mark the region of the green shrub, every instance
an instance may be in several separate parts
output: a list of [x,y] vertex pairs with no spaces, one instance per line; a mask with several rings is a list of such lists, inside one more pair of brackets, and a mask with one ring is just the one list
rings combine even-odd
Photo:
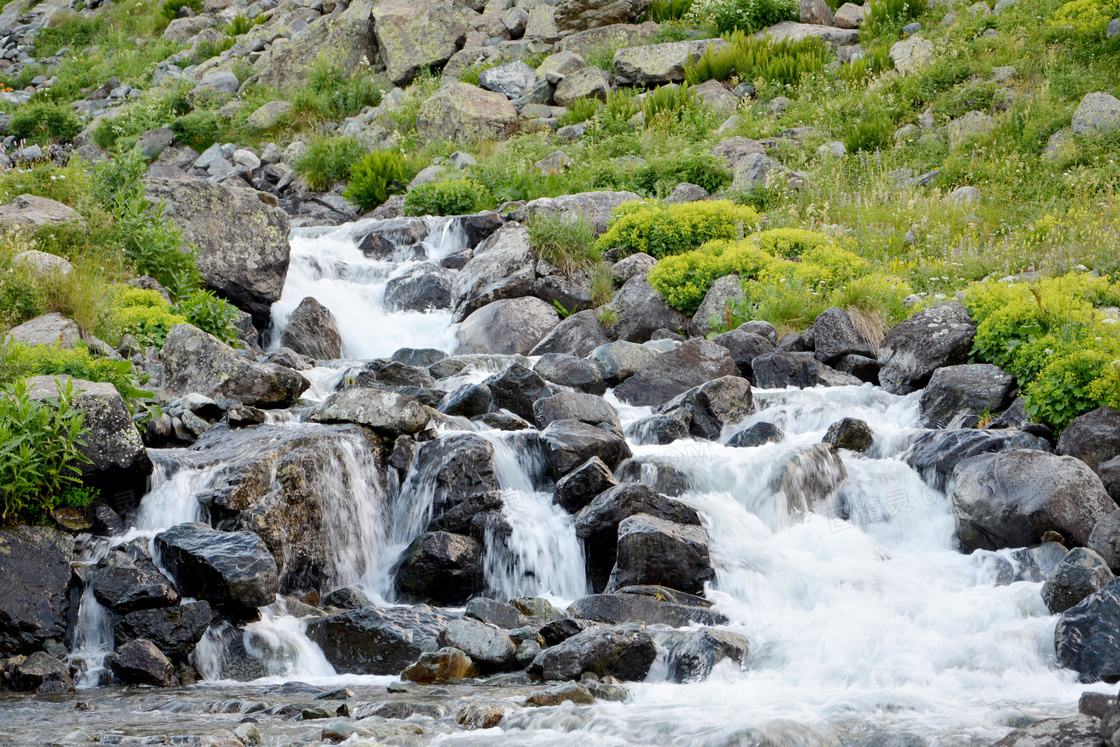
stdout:
[[420,185],[407,193],[404,203],[404,214],[413,216],[436,215],[441,216],[470,214],[493,207],[495,203],[494,199],[483,183],[467,178],[451,178],[436,182]]
[[697,250],[663,258],[647,275],[647,281],[663,297],[667,304],[686,313],[694,313],[715,280],[726,275],[737,274],[742,282],[755,278],[773,262],[773,257],[758,248],[757,243],[749,238],[739,241],[717,240],[706,243]]
[[129,334],[136,338],[139,343],[146,346],[162,347],[168,333],[174,325],[187,322],[186,318],[175,313],[165,299],[157,291],[138,289],[125,286],[114,290],[113,317],[113,326],[120,335]]
[[560,127],[576,124],[592,119],[599,110],[602,105],[601,101],[591,98],[582,98],[570,103],[567,111],[560,116],[558,123]]
[[249,19],[244,12],[238,12],[225,28],[226,33],[229,37],[233,38],[249,32],[257,23],[257,19]]
[[304,114],[321,119],[340,120],[354,115],[364,108],[378,105],[382,98],[381,88],[367,67],[359,66],[352,75],[347,75],[343,70],[321,60],[311,68],[301,86],[289,94],[295,116]]
[[169,96],[150,96],[124,107],[118,116],[101,118],[93,131],[94,142],[100,147],[107,150],[114,150],[120,143],[123,148],[133,147],[139,135],[146,131],[164,126],[190,111],[190,105],[185,94],[177,93]]
[[594,229],[587,220],[578,215],[560,214],[534,216],[529,225],[529,244],[539,257],[569,275],[578,270],[590,270],[601,257],[594,246],[595,240]]
[[865,84],[873,77],[877,76],[893,67],[893,63],[889,56],[889,47],[885,45],[880,45],[867,50],[863,55],[840,68],[840,78],[847,83],[861,85]]
[[1083,35],[1087,34],[1102,35],[1111,19],[1120,17],[1120,3],[1115,0],[1074,0],[1066,3],[1056,10],[1050,20],[1050,25],[1055,28]]
[[731,183],[732,175],[724,160],[705,147],[698,149],[681,149],[664,156],[650,158],[634,175],[633,188],[640,193],[649,196],[667,196],[678,183],[686,182],[698,185],[710,193],[716,193]]
[[800,257],[807,251],[816,247],[834,243],[828,236],[819,232],[794,228],[780,228],[759,232],[746,238],[761,251],[776,257]]
[[294,161],[292,166],[309,188],[315,191],[322,192],[328,191],[336,183],[348,178],[352,166],[367,153],[366,147],[353,137],[333,137],[325,136],[312,140],[307,150]]
[[209,110],[195,110],[172,121],[169,126],[175,134],[175,138],[178,143],[189,146],[199,152],[203,152],[217,141],[224,126],[221,118],[217,113]]
[[61,141],[71,141],[81,130],[81,126],[69,105],[41,102],[26,104],[16,109],[11,118],[8,129],[9,133],[20,139],[41,144],[54,140]]
[[365,211],[369,211],[385,202],[389,195],[403,192],[414,175],[414,171],[400,154],[390,151],[378,151],[364,156],[352,165],[350,172],[350,181],[343,194],[350,202]]
[[868,273],[870,267],[869,262],[858,255],[841,247],[834,242],[826,238],[823,242],[808,248],[802,253],[800,262],[793,263],[793,275],[811,285],[820,287],[824,290],[833,290],[841,284]]
[[104,17],[85,14],[67,14],[60,23],[45,25],[36,35],[34,44],[36,57],[41,58],[54,56],[61,48],[68,47],[75,52],[79,52],[89,45],[104,31],[105,26]]
[[227,35],[216,42],[211,41],[207,39],[200,42],[196,49],[194,63],[198,64],[212,58],[220,55],[234,46],[236,39]]
[[786,20],[799,20],[799,4],[793,0],[694,0],[691,8],[684,19],[687,23],[703,27],[713,26],[718,32],[723,33],[739,30],[750,33]]
[[870,0],[870,10],[866,17],[865,26],[870,35],[878,35],[895,26],[900,28],[908,22],[916,19],[926,11],[928,5],[927,0]]
[[171,311],[185,318],[188,323],[213,335],[227,344],[234,344],[238,339],[238,331],[233,324],[239,315],[238,309],[209,291],[199,289],[190,292],[171,307]]
[[761,79],[788,85],[796,85],[804,75],[822,70],[830,56],[829,48],[819,39],[809,38],[798,41],[774,41],[768,37],[757,39],[737,30],[727,37],[727,46],[721,49],[712,46],[695,62],[685,66],[685,79],[696,85],[709,80],[727,81],[734,77],[749,81]]
[[91,461],[79,451],[86,430],[84,426],[85,413],[72,407],[73,385],[69,382],[59,388],[57,397],[39,403],[29,398],[25,382],[19,381],[0,392],[0,523],[42,523],[67,489],[80,484],[79,464]]
[[843,140],[847,152],[852,154],[862,151],[872,151],[884,149],[893,143],[894,123],[883,114],[877,112],[854,120],[848,124]]
[[693,0],[651,0],[647,9],[650,20],[659,24],[682,19],[687,15],[693,4]]
[[617,208],[609,228],[596,242],[601,252],[611,248],[619,248],[623,254],[644,252],[658,258],[687,251],[714,239],[731,239],[753,229],[761,219],[753,209],[724,200],[665,205],[655,202],[629,202]]
[[801,331],[813,324],[817,316],[829,306],[820,293],[790,274],[783,276],[772,276],[764,280],[751,281],[744,284],[744,297],[731,304],[730,314],[734,326],[752,320],[766,321],[774,325],[780,335]]
[[641,109],[645,121],[648,126],[659,116],[669,120],[679,119],[684,111],[697,105],[697,96],[687,82],[679,85],[664,85],[646,93],[641,100]]
[[78,343],[72,350],[43,345],[31,347],[13,341],[0,347],[0,386],[6,386],[30,376],[63,374],[83,380],[113,384],[132,410],[135,406],[135,400],[144,397],[151,397],[153,393],[140,389],[141,383],[136,377],[131,363],[127,361],[92,357],[83,343]]

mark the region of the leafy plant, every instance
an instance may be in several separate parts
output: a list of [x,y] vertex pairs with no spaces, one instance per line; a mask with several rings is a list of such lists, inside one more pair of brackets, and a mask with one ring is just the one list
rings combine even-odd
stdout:
[[843,140],[847,153],[856,153],[862,151],[873,151],[885,148],[892,143],[894,128],[893,122],[879,112],[853,121],[849,124]]
[[236,37],[249,32],[257,24],[257,19],[249,19],[244,12],[238,12],[231,20],[225,29],[227,35],[232,38]]
[[351,166],[349,184],[342,194],[350,202],[365,211],[369,211],[385,202],[389,195],[403,192],[414,175],[414,171],[407,161],[398,153],[390,151],[380,151],[367,154]]
[[567,111],[562,114],[559,118],[558,125],[562,127],[576,124],[590,120],[599,110],[602,104],[597,99],[591,98],[582,98],[570,103]]
[[739,30],[750,33],[786,20],[798,20],[798,4],[792,0],[695,0],[684,19],[686,23],[702,26],[712,26],[720,33]]
[[81,126],[71,109],[67,106],[49,102],[27,103],[14,111],[8,127],[9,133],[20,139],[43,144],[53,140],[70,141],[81,131]]
[[30,347],[17,342],[11,342],[0,347],[0,387],[30,376],[63,374],[83,380],[113,384],[130,408],[134,408],[136,399],[153,396],[151,392],[140,389],[142,382],[137,380],[131,363],[127,361],[92,357],[83,342],[70,349],[42,345]]
[[224,300],[219,298],[209,291],[198,289],[192,291],[176,303],[171,309],[175,313],[185,318],[187,322],[229,344],[234,344],[238,339],[238,332],[234,324],[239,315],[237,309]]
[[866,30],[872,35],[879,35],[889,28],[899,27],[917,18],[927,10],[928,5],[927,0],[871,0],[870,8],[865,21]]
[[664,258],[647,274],[647,281],[665,300],[669,305],[687,313],[694,313],[715,280],[726,275],[737,274],[742,282],[755,278],[773,262],[773,257],[760,249],[749,239],[741,241],[720,240],[709,242],[696,250]]
[[687,15],[693,5],[693,0],[652,0],[647,9],[650,20],[659,24],[682,19]]
[[586,219],[577,215],[553,214],[542,214],[533,218],[529,225],[529,237],[530,245],[540,258],[569,275],[578,270],[589,270],[599,259],[599,254],[595,247],[594,229]]
[[666,205],[655,202],[637,202],[625,203],[617,209],[608,230],[596,241],[600,251],[618,247],[624,253],[644,252],[658,258],[687,251],[713,239],[729,239],[750,231],[759,223],[760,217],[753,209],[737,205],[725,200]]
[[481,211],[494,206],[494,199],[482,182],[467,178],[451,178],[418,186],[406,194],[404,205],[405,215],[417,216],[432,215],[462,215]]
[[157,291],[132,288],[126,286],[117,288],[114,293],[113,320],[117,332],[122,335],[128,334],[136,338],[139,343],[146,346],[162,347],[168,333],[174,325],[187,322],[185,317],[175,313],[165,299]]
[[176,141],[184,145],[191,147],[200,152],[204,151],[217,141],[223,125],[221,119],[217,113],[209,110],[195,110],[172,121],[169,126],[174,133]]
[[641,101],[642,112],[647,125],[659,117],[671,120],[679,118],[684,111],[697,105],[696,95],[687,82],[679,85],[669,85],[661,86],[645,94]]
[[78,449],[83,443],[85,413],[73,407],[74,390],[71,381],[59,387],[57,397],[39,403],[29,396],[25,382],[21,380],[0,392],[0,523],[29,522],[42,523],[67,488],[80,484],[80,472],[76,469],[81,463],[91,461]]
[[361,65],[350,75],[322,58],[312,66],[302,84],[289,94],[295,116],[305,115],[313,118],[337,120],[352,116],[367,106],[377,106],[382,100],[382,90],[366,65]]
[[322,192],[329,191],[334,184],[347,178],[353,165],[367,153],[366,147],[353,137],[335,137],[326,136],[313,139],[307,150],[294,161],[292,166],[311,190]]
[[589,289],[592,307],[598,307],[610,303],[613,293],[613,278],[610,265],[605,262],[599,262],[594,266],[589,274]]
[[726,36],[727,45],[722,48],[712,46],[696,61],[685,66],[685,78],[689,83],[698,84],[708,80],[726,81],[735,78],[748,81],[761,79],[791,86],[796,85],[804,75],[822,70],[831,55],[828,46],[818,39],[810,38],[797,41],[782,40],[776,41],[768,37],[757,39],[741,31],[736,31]]

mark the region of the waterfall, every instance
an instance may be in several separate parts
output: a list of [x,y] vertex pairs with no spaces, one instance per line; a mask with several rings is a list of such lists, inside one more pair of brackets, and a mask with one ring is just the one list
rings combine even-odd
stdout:
[[104,660],[114,649],[113,622],[112,613],[97,600],[91,587],[87,586],[82,593],[69,661],[77,667],[79,673],[75,678],[75,686],[80,689],[99,687],[102,683],[102,677],[105,672]]

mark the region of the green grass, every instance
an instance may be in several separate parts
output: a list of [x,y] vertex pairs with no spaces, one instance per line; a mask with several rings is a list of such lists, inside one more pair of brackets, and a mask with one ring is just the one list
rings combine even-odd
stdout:
[[555,215],[540,215],[533,218],[529,226],[529,235],[530,245],[539,257],[569,275],[579,270],[588,271],[599,261],[600,255],[595,245],[595,236],[593,228],[586,219],[559,214]]

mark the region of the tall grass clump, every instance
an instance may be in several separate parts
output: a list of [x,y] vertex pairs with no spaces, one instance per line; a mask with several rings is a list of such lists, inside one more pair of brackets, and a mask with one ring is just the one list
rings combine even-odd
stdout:
[[750,33],[786,20],[797,20],[799,16],[799,7],[796,0],[695,0],[684,18],[685,22],[700,27],[714,27],[720,34],[738,30]]
[[328,191],[336,183],[344,180],[350,175],[351,167],[367,153],[366,147],[353,137],[342,137],[320,136],[311,141],[307,150],[293,162],[293,168],[310,189],[320,192]]
[[878,35],[896,26],[900,27],[922,15],[928,8],[927,0],[871,0],[870,9],[865,22],[866,31],[873,36]]
[[796,85],[804,74],[821,71],[831,55],[827,46],[819,39],[810,38],[798,41],[775,41],[769,38],[757,39],[739,30],[726,35],[727,46],[721,48],[711,47],[694,63],[685,66],[685,78],[689,83],[698,84],[710,80],[725,81],[735,78],[751,81],[762,79],[788,85]]
[[564,214],[543,214],[532,218],[529,227],[529,237],[530,245],[539,258],[558,268],[568,275],[580,270],[588,271],[600,260],[600,254],[595,245],[595,237],[592,225],[583,217]]
[[650,20],[659,24],[682,19],[688,14],[693,4],[693,0],[651,0],[647,10]]

